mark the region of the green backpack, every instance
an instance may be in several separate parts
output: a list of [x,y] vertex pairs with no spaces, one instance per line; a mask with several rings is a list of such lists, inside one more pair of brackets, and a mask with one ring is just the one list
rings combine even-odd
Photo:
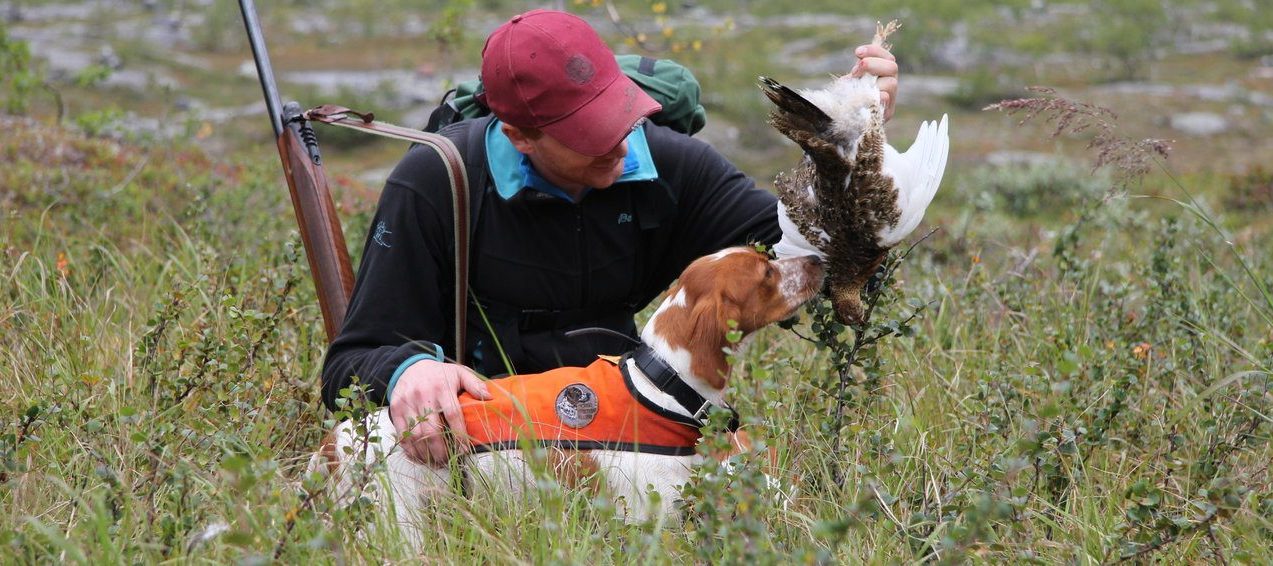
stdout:
[[[701,88],[696,78],[687,68],[669,59],[657,59],[636,55],[617,55],[616,59],[624,73],[641,87],[645,92],[662,105],[662,110],[650,117],[650,121],[692,136],[703,128],[706,121],[706,111],[699,102]],[[448,125],[466,119],[489,115],[490,110],[479,102],[475,95],[482,90],[481,78],[463,82],[445,94],[442,103],[433,110],[424,131],[435,132]]]

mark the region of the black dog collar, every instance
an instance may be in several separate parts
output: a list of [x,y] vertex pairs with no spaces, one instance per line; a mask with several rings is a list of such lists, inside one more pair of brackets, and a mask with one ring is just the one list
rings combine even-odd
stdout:
[[[706,427],[708,416],[713,409],[718,408],[730,411],[731,417],[725,429],[734,433],[739,427],[739,416],[734,409],[726,405],[716,405],[701,395],[692,387],[669,365],[654,352],[648,345],[642,343],[623,357],[619,365],[627,386],[643,405],[661,415],[677,422],[698,428]],[[659,390],[673,397],[680,406],[693,416],[688,417],[665,409],[642,396],[633,383],[626,362],[630,358],[636,366],[651,382]]]

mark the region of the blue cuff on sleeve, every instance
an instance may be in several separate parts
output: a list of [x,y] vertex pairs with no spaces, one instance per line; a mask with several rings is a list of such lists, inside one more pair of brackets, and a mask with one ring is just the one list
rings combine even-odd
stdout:
[[389,404],[392,392],[398,380],[408,367],[418,361],[427,359],[437,361],[444,361],[444,358],[442,346],[434,344],[435,352],[431,353],[422,353],[411,356],[399,365],[390,379],[387,386],[385,396],[385,405]]

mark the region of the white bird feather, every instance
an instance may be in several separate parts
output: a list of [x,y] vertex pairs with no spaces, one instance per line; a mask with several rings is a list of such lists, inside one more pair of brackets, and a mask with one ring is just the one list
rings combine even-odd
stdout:
[[898,192],[898,207],[901,213],[897,223],[877,233],[880,247],[891,248],[898,244],[916,228],[933,199],[943,177],[949,153],[948,116],[944,114],[938,124],[930,121],[923,122],[915,140],[906,153],[899,153],[890,144],[885,144],[883,172],[894,179],[894,186]]

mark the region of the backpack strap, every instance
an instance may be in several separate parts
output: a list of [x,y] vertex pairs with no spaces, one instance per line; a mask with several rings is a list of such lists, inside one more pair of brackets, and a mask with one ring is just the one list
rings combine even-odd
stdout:
[[455,264],[455,295],[454,299],[455,345],[454,357],[459,364],[464,365],[466,361],[467,339],[467,305],[466,298],[469,287],[469,270],[470,250],[469,239],[473,232],[470,220],[470,187],[468,175],[464,162],[456,146],[446,136],[436,135],[433,143],[428,143],[438,152],[446,166],[452,190],[453,208],[453,229]]
[[460,153],[452,141],[444,136],[376,121],[371,113],[359,113],[344,107],[333,105],[323,105],[304,112],[306,119],[368,132],[378,135],[423,144],[433,149],[440,157],[446,170],[452,191],[455,259],[455,331],[456,346],[454,356],[458,363],[464,364],[467,339],[466,315],[469,268],[469,239],[472,233],[469,199],[474,192],[470,188],[468,170]]
[[[468,156],[467,167],[469,197],[468,202],[470,221],[468,225],[469,235],[467,242],[471,245],[479,221],[482,204],[488,188],[489,172],[487,162],[485,139],[485,131],[489,120],[473,120],[462,126],[457,126],[453,129],[447,129],[446,133],[453,136],[465,149],[463,155]],[[463,137],[454,135],[463,129]]]
[[[463,115],[458,112],[448,119],[458,120],[448,123],[443,120],[437,135],[451,141],[454,146],[463,148],[466,189],[452,184],[453,201],[456,205],[453,211],[456,219],[454,235],[456,266],[463,256],[466,272],[471,272],[473,246],[482,207],[487,192],[489,175],[487,165],[485,139],[484,133],[489,120],[464,120]],[[469,300],[476,301],[467,277],[461,282],[457,277],[454,300],[457,325],[466,325],[467,309]],[[456,347],[458,361],[462,355],[467,360],[467,337],[457,334]],[[458,199],[454,196],[467,189],[467,199]],[[467,218],[462,233],[460,226],[462,216]],[[461,208],[461,200],[466,207]]]
[[[466,262],[470,260],[470,252],[475,240],[483,202],[488,191],[488,171],[484,130],[489,120],[470,120],[464,126],[457,125],[454,129],[447,129],[448,134],[458,133],[463,129],[463,137],[457,136],[458,141],[465,147],[464,155],[468,156],[467,163],[467,208],[468,222],[466,223],[467,237],[461,240],[457,228],[456,235],[457,259],[461,247],[465,249]],[[463,320],[467,315],[468,300],[477,301],[466,278],[463,289],[457,286],[455,299],[457,320]],[[467,350],[468,342],[457,339],[456,351]],[[456,209],[457,217],[465,212]],[[457,193],[460,189],[453,187]]]

